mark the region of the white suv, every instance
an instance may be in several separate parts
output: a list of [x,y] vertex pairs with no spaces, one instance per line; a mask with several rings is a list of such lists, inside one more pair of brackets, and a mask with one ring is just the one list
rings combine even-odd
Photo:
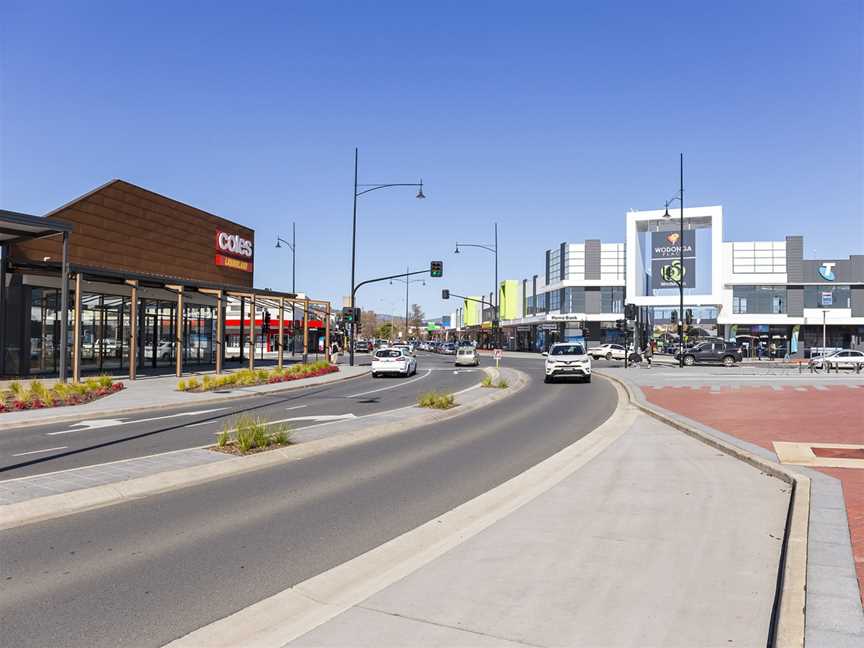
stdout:
[[379,349],[374,354],[372,361],[371,373],[373,378],[377,378],[380,375],[393,373],[407,376],[415,374],[417,369],[417,363],[415,359],[408,354],[406,350],[397,348]]
[[548,353],[544,351],[545,361],[545,382],[549,383],[558,378],[567,377],[576,377],[581,378],[583,382],[591,382],[591,359],[585,350],[584,343],[559,343],[552,345]]

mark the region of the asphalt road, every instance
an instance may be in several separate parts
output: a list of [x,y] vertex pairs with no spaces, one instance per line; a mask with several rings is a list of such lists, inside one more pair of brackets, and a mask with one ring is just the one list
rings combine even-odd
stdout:
[[60,423],[0,431],[0,480],[21,477],[211,444],[226,424],[240,414],[259,416],[269,421],[289,420],[292,427],[301,428],[326,420],[315,417],[361,416],[416,404],[419,394],[431,390],[454,392],[478,383],[482,376],[482,369],[470,367],[454,367],[452,356],[419,354],[417,376],[373,378],[366,376],[321,386],[288,391],[270,396],[259,396],[165,410],[156,407],[152,410],[115,418],[104,417],[81,423]]
[[158,646],[348,560],[467,501],[531,467],[596,428],[615,410],[616,392],[608,382],[543,384],[541,362],[511,359],[507,364],[525,369],[533,378],[522,391],[496,404],[446,421],[284,465],[0,533],[0,619],[4,646]]

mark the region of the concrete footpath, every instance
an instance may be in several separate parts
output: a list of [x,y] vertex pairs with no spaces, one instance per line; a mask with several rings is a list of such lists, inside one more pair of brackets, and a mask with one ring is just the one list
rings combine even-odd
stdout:
[[633,408],[625,398],[615,415],[591,434],[504,484],[357,558],[178,640],[172,646],[468,646],[765,646],[768,641],[789,499],[789,485],[659,422]]
[[[155,407],[179,407],[216,402],[325,384],[356,377],[370,372],[369,366],[357,366],[339,365],[339,372],[289,382],[243,387],[230,387],[214,391],[195,393],[178,391],[176,387],[179,380],[176,376],[143,377],[134,381],[122,380],[125,386],[123,391],[81,405],[0,413],[0,430],[31,425],[80,420],[87,418],[127,414],[149,410]],[[200,379],[204,374],[193,374]],[[188,380],[189,376],[184,375],[183,379]]]

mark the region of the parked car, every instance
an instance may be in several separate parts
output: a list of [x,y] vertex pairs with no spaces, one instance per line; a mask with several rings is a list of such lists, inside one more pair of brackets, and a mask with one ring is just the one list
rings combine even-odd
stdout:
[[456,345],[453,343],[447,343],[442,346],[441,354],[449,355],[456,355]]
[[544,381],[548,383],[558,379],[575,377],[580,378],[584,382],[591,382],[591,358],[586,352],[583,343],[556,343],[551,346],[549,351],[541,354],[546,357],[545,366],[545,376]]
[[[703,342],[685,350],[683,354],[683,361],[685,365],[690,366],[699,363],[720,363],[726,366],[732,366],[736,363],[741,362],[742,358],[740,350],[734,343],[715,341]],[[680,360],[682,353],[676,353],[675,358]]]
[[594,359],[604,358],[607,360],[617,359],[615,360],[624,360],[626,352],[624,346],[617,344],[608,343],[595,347],[588,348],[588,354]]
[[355,353],[368,353],[370,350],[370,345],[368,341],[364,340],[358,340],[355,344]]
[[818,356],[810,359],[809,366],[818,369],[822,369],[826,367],[829,369],[837,368],[844,369],[850,369],[859,372],[864,368],[864,352],[856,350],[840,350],[832,353],[826,356]]
[[389,348],[387,349],[380,349],[375,352],[373,356],[371,372],[374,379],[383,374],[399,374],[407,377],[416,373],[417,367],[416,359],[407,353],[404,349]]
[[454,363],[457,366],[479,366],[479,356],[473,346],[460,346],[457,350]]

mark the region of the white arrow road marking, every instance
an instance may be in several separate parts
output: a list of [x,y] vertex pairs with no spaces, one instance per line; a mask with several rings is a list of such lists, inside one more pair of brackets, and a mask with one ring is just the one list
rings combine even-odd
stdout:
[[355,414],[349,413],[348,414],[338,415],[316,415],[288,418],[281,421],[275,421],[272,423],[280,422],[303,421],[324,421],[347,420],[356,418]]
[[431,374],[432,369],[427,369],[425,374],[421,376],[389,386],[348,396],[348,398],[354,398],[366,395],[400,387],[417,381],[427,377]]
[[206,414],[223,410],[228,408],[217,408],[162,416],[131,420],[111,419],[85,420],[71,424],[74,428],[45,434],[50,436],[115,426],[119,426],[180,417],[185,417]]
[[66,449],[68,446],[64,446],[60,447],[57,447],[39,450],[24,452],[11,455],[17,457],[34,454],[48,452],[58,450]]

